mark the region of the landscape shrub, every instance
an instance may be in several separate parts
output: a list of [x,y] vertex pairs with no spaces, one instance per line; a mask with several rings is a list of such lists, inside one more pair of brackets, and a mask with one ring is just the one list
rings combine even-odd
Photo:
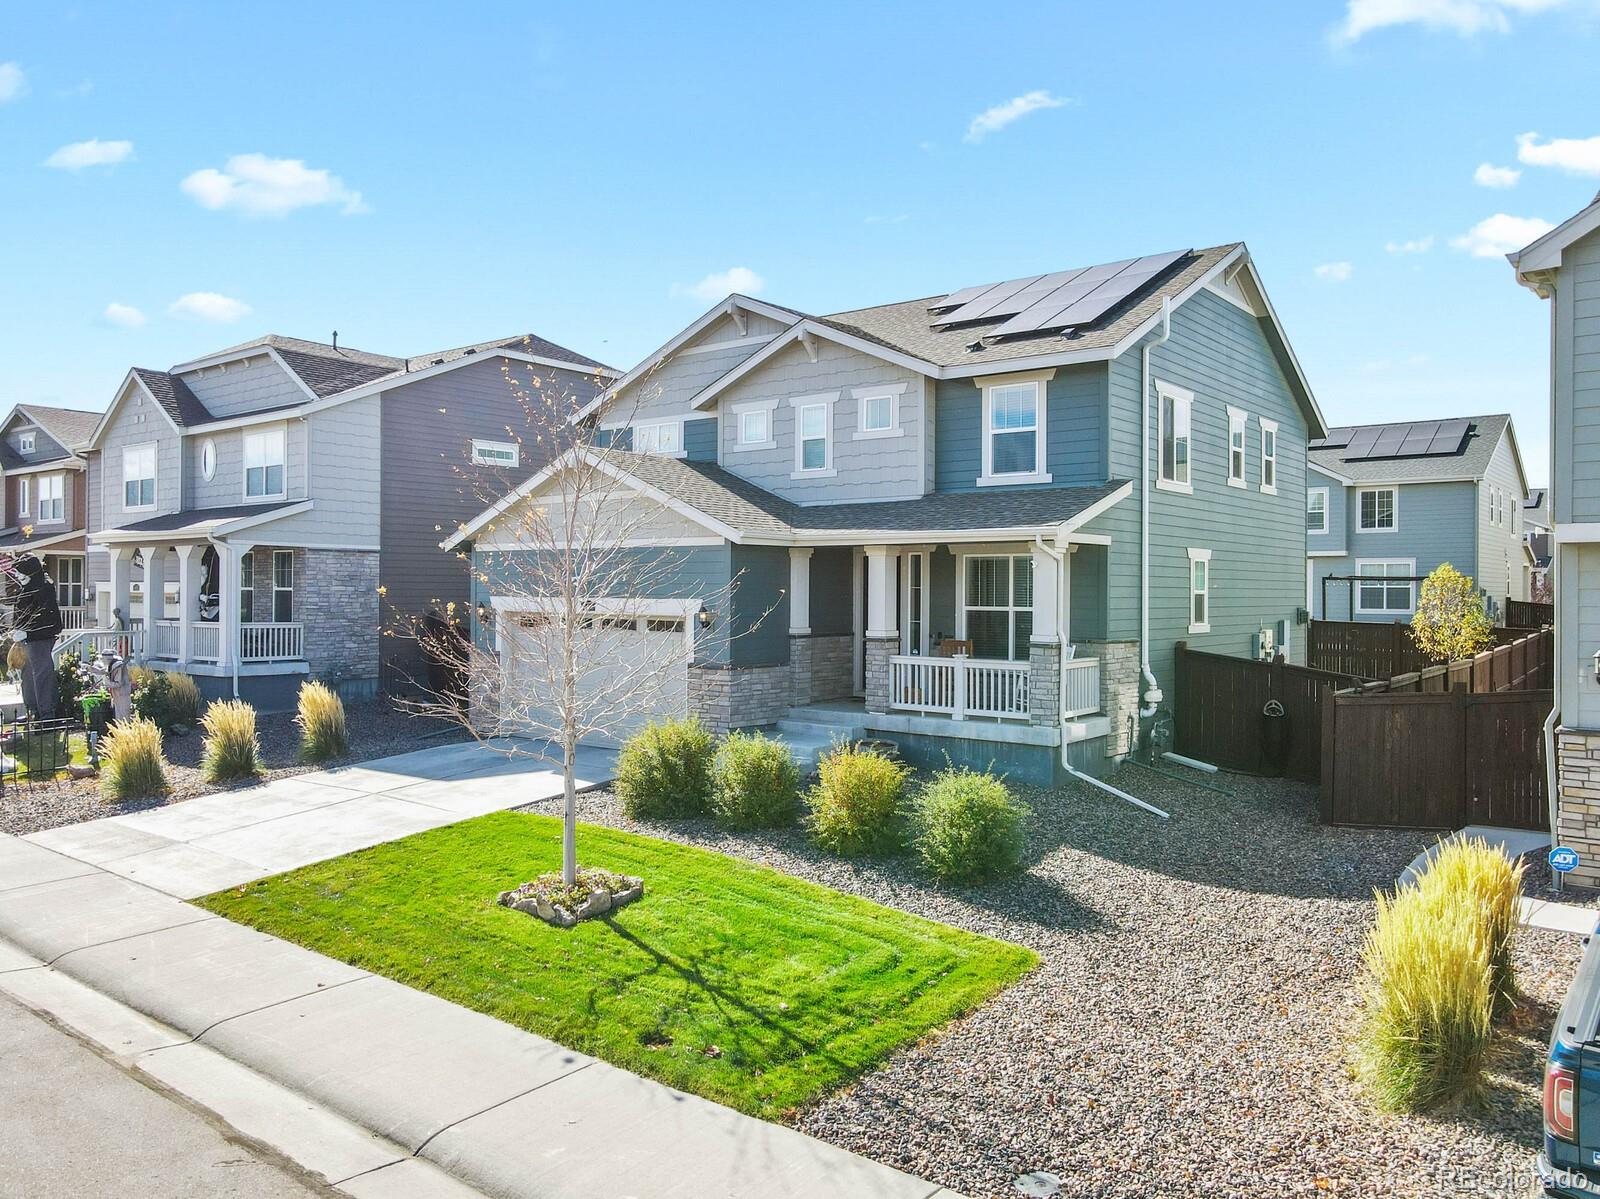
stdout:
[[1435,910],[1450,905],[1463,905],[1475,909],[1488,949],[1494,1012],[1498,1016],[1509,1009],[1517,997],[1512,946],[1518,925],[1517,905],[1521,890],[1523,867],[1481,838],[1451,840],[1441,845],[1417,884],[1426,903]]
[[1407,886],[1391,898],[1378,895],[1375,925],[1368,934],[1363,957],[1367,978],[1366,1008],[1355,1048],[1356,1073],[1377,1105],[1388,1110],[1414,1111],[1475,1096],[1481,1086],[1482,1067],[1492,1031],[1493,998],[1490,944],[1480,910],[1472,903],[1437,903],[1419,887]]
[[618,757],[614,790],[626,813],[632,818],[665,819],[699,816],[706,812],[711,788],[710,771],[713,748],[712,732],[696,718],[651,723],[626,741]]
[[943,770],[917,793],[912,810],[913,841],[924,869],[941,881],[975,882],[1017,870],[1021,863],[1025,841],[1026,806],[1015,799],[999,777],[961,767]]
[[137,683],[131,698],[132,709],[135,714],[150,720],[166,732],[179,727],[192,726],[197,720],[201,696],[197,685],[189,675],[170,672],[155,672],[145,671],[142,683]]
[[295,722],[301,731],[299,752],[302,760],[312,764],[344,756],[348,751],[345,708],[338,694],[320,681],[308,681],[300,688]]
[[72,716],[79,714],[81,697],[87,691],[93,690],[98,684],[80,653],[74,650],[62,655],[56,662],[57,694],[57,716]]
[[104,797],[117,801],[143,798],[163,793],[167,788],[162,733],[155,723],[147,719],[135,717],[112,725],[98,743],[100,765],[99,786]]
[[809,813],[807,824],[813,840],[821,847],[844,857],[892,852],[901,845],[900,815],[910,768],[881,753],[840,743],[831,748],[819,761],[819,780],[805,795]]
[[201,768],[204,779],[212,783],[223,783],[255,777],[262,772],[256,728],[256,714],[254,708],[240,699],[211,703],[201,721],[206,734],[203,748]]
[[710,809],[719,824],[736,829],[782,826],[794,819],[801,774],[787,746],[762,734],[735,732],[725,738],[713,758]]

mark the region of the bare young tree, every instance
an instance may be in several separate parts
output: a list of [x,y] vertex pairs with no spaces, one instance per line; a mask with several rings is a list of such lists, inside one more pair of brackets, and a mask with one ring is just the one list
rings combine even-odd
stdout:
[[[607,410],[573,423],[577,403],[545,374],[522,374],[508,366],[505,373],[526,419],[526,428],[505,430],[531,458],[549,463],[519,484],[500,469],[477,475],[464,469],[480,511],[494,513],[456,551],[470,570],[475,586],[494,600],[479,606],[476,638],[436,627],[416,632],[427,656],[464,684],[465,697],[438,692],[412,704],[413,709],[460,723],[479,741],[507,754],[558,755],[563,769],[563,882],[570,887],[576,879],[576,763],[580,745],[594,737],[615,741],[640,712],[655,709],[673,672],[693,654],[717,657],[765,615],[736,613],[737,578],[694,583],[696,548],[686,543],[705,531],[649,496],[652,478],[688,469],[676,460],[618,448],[613,427],[629,423],[637,398],[625,411]],[[643,652],[647,644],[675,634],[683,656],[664,661]],[[508,735],[548,744],[548,751],[505,739]]]

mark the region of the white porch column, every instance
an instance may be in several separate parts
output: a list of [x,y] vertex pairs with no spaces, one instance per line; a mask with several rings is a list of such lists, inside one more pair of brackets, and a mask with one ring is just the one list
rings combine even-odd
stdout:
[[119,614],[125,624],[130,616],[131,600],[131,571],[134,548],[124,546],[111,546],[108,553],[110,564],[110,622],[114,628]]
[[808,636],[811,632],[809,615],[810,603],[810,568],[813,549],[808,547],[791,547],[789,551],[790,569],[789,596],[789,632],[791,636]]
[[251,545],[228,542],[217,542],[214,547],[218,555],[219,581],[219,633],[218,666],[223,672],[231,669],[238,655],[240,635],[241,591],[241,577],[240,556],[252,550]]
[[891,659],[898,649],[897,616],[894,590],[897,556],[888,546],[869,546],[864,549],[867,587],[867,626],[864,633],[866,707],[869,712],[889,712],[893,686]]
[[197,607],[198,593],[197,575],[199,559],[204,547],[196,544],[179,544],[175,548],[178,564],[179,614],[178,660],[180,666],[186,667],[191,660],[193,647],[192,630]]
[[150,635],[149,631],[157,621],[164,619],[165,609],[164,593],[166,557],[166,546],[154,545],[143,548],[145,601],[145,617],[148,641]]
[[1035,543],[1032,548],[1032,639],[1036,642],[1058,643],[1058,606],[1062,590],[1062,564],[1049,552]]

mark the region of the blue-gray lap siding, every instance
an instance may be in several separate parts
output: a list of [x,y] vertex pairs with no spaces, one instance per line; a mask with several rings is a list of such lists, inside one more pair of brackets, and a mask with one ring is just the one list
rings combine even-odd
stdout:
[[[1060,367],[1046,385],[1046,464],[1052,483],[1029,486],[1076,486],[1103,483],[1108,476],[1105,451],[1107,372],[1105,364]],[[936,491],[974,491],[982,471],[982,397],[980,388],[970,380],[942,380],[936,384],[935,454],[934,481]]]
[[[1150,651],[1152,669],[1171,704],[1175,643],[1232,656],[1249,656],[1254,633],[1281,620],[1289,621],[1291,660],[1305,661],[1305,629],[1294,621],[1305,600],[1305,451],[1308,423],[1258,318],[1208,291],[1201,291],[1173,312],[1171,339],[1151,350],[1151,395],[1140,400],[1141,356],[1137,345],[1110,364],[1106,455],[1111,477],[1140,480],[1151,472],[1141,471],[1140,414],[1148,414],[1153,459],[1158,434],[1154,380],[1193,391],[1191,466],[1192,495],[1151,488]],[[1139,493],[1137,484],[1129,498],[1089,524],[1087,531],[1111,535],[1106,564],[1106,638],[1135,641],[1139,635],[1140,573]],[[1189,634],[1189,547],[1211,550],[1210,632]],[[1227,486],[1229,404],[1246,411],[1246,487]],[[1261,492],[1261,417],[1278,423],[1276,495]]]

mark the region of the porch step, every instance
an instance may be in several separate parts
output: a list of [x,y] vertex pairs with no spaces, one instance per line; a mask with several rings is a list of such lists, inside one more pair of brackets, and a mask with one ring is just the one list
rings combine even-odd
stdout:
[[776,737],[783,741],[802,770],[809,773],[815,770],[819,760],[837,741],[857,741],[866,735],[861,710],[845,706],[833,709],[807,706],[792,709],[776,723]]

